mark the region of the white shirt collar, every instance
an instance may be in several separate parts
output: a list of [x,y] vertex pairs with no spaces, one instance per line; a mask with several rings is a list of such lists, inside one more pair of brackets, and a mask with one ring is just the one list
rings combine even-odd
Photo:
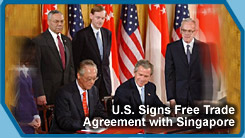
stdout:
[[145,87],[145,86],[140,87],[136,82],[135,80],[135,82],[136,86],[141,97],[141,89]]
[[59,35],[59,36],[61,40],[61,33],[58,34],[52,31],[52,30],[48,28],[48,29],[51,34],[54,39],[55,37],[54,41],[55,40],[57,39],[57,35]]
[[28,68],[24,65],[20,65],[22,66],[18,67],[19,72],[23,72],[24,76],[27,77],[28,75],[29,68]]
[[[53,32],[53,31],[48,28],[48,29],[51,34],[56,45],[58,51],[61,51],[59,49],[57,36],[59,35],[60,39],[63,44],[64,45],[61,35],[61,33],[57,34]],[[60,52],[59,53],[60,55]]]
[[76,83],[80,94],[81,96],[84,91],[87,93],[87,90],[83,90],[80,86],[78,82],[78,80],[76,80]]
[[194,45],[194,37],[190,43],[186,43],[182,38],[183,45],[185,50],[186,55],[187,53],[187,45],[190,45],[189,49],[191,54],[192,54],[192,50]]
[[91,26],[91,27],[94,33],[96,39],[96,36],[97,38],[96,33],[99,32],[99,36],[101,39],[101,33],[100,29],[96,29],[93,25],[92,23]]
[[[83,92],[86,92],[86,96],[87,106],[88,104],[88,91],[87,90],[83,90],[78,83],[78,80],[76,78],[76,84],[77,86],[81,97],[81,101],[83,101]],[[88,107],[89,109],[89,106]]]

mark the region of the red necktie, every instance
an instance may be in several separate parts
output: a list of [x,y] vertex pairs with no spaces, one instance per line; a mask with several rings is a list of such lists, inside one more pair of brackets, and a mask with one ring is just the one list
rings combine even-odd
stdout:
[[90,116],[89,115],[88,106],[87,107],[87,103],[86,99],[87,101],[86,96],[86,92],[83,92],[83,101],[82,99],[83,108],[85,116],[86,117]]
[[58,44],[60,55],[62,61],[63,69],[65,69],[65,56],[64,47],[60,39],[59,35],[57,35],[58,43]]

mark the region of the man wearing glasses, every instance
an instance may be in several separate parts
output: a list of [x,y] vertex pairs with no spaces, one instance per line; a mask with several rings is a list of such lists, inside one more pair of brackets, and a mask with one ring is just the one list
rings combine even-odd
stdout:
[[104,108],[99,99],[99,93],[97,87],[93,85],[97,79],[97,67],[95,63],[91,60],[83,60],[78,67],[77,72],[77,79],[73,82],[61,88],[57,93],[56,101],[55,106],[54,118],[51,126],[50,133],[74,133],[78,130],[82,129],[86,126],[83,126],[86,116],[91,120],[96,117],[100,117],[104,118],[108,117],[104,111]]
[[[207,44],[197,40],[193,37],[196,35],[196,24],[194,20],[189,18],[182,21],[181,25],[181,29],[182,39],[168,44],[166,52],[165,67],[165,77],[167,96],[167,100],[170,101],[170,106],[173,110],[176,104],[184,107],[191,107],[196,106],[197,101],[208,100],[212,99],[212,76],[210,58],[209,49]],[[171,114],[174,116],[177,114]]]

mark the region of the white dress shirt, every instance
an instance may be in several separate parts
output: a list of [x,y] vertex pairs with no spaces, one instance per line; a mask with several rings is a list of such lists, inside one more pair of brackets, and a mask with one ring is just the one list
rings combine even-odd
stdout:
[[91,27],[95,36],[96,39],[98,37],[96,35],[98,31],[99,33],[99,38],[102,40],[101,30],[99,29],[95,29],[91,23]]
[[[54,41],[59,54],[60,56],[60,50],[59,49],[57,36],[59,35],[61,42],[63,45],[64,47],[64,44],[62,40],[60,32],[59,34],[57,34],[55,33],[49,29],[48,29],[52,36]],[[65,48],[64,49],[65,51]]]
[[[83,101],[83,92],[86,92],[86,100],[88,106],[88,91],[87,90],[83,90],[78,83],[77,79],[76,82],[79,92],[81,96],[81,101]],[[88,108],[89,110],[89,105]]]
[[141,98],[141,89],[146,87],[144,86],[140,87],[140,85],[139,87],[135,81],[135,83],[137,88]]
[[187,54],[187,45],[190,45],[189,50],[190,50],[190,54],[192,54],[192,52],[194,44],[194,37],[193,40],[189,43],[187,43],[182,39],[183,44],[186,56]]

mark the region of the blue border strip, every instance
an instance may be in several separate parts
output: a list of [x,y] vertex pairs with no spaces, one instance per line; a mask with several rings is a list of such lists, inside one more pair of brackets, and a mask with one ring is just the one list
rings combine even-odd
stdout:
[[9,1],[5,3],[8,4],[151,4],[149,3],[154,4],[177,4],[175,3],[182,4],[223,4],[227,2],[224,0],[187,0],[153,0],[155,1],[149,0],[133,0],[129,1],[125,0],[92,0],[94,1],[88,0],[67,0],[59,0],[61,1],[53,0],[35,0],[37,1],[29,0],[24,0],[26,1],[20,0],[7,0]]
[[169,137],[240,137],[244,135],[244,79],[244,30],[240,23],[234,14],[227,1],[223,0],[215,0],[217,1],[209,0],[195,0],[190,0],[186,1],[180,0],[169,0],[163,1],[157,0],[153,2],[150,0],[145,0],[123,1],[107,0],[109,1],[99,0],[93,1],[93,3],[89,0],[78,1],[72,0],[74,1],[64,1],[64,0],[57,2],[57,0],[41,0],[37,1],[29,0],[22,1],[18,0],[8,0],[8,2],[4,1],[0,1],[1,5],[0,4],[1,11],[0,9],[0,14],[2,18],[5,17],[5,5],[10,4],[50,4],[54,3],[59,4],[82,4],[80,3],[93,4],[101,3],[108,4],[145,4],[150,3],[154,4],[155,3],[174,4],[178,3],[183,4],[224,4],[227,9],[240,30],[241,34],[241,121],[241,130],[239,134],[203,134],[199,135],[195,134],[148,134],[141,135],[137,134],[99,134],[101,135],[95,134],[61,134],[63,135],[57,134],[23,134],[23,133],[5,103],[5,18],[4,18],[4,22],[0,23],[1,40],[0,53],[1,53],[0,58],[0,69],[1,73],[0,82],[1,89],[0,98],[0,102],[16,128],[22,137],[78,137],[160,137],[164,136]]
[[[0,97],[0,104],[5,105],[5,82],[4,84],[5,80],[4,81],[5,77],[5,59],[4,61],[5,57],[5,33],[4,35],[5,31],[5,18],[4,19],[4,23],[2,20],[0,23],[0,31],[1,35],[0,36],[1,36],[0,40],[1,44],[0,49],[1,50],[0,53],[1,53],[0,56],[0,75],[1,73],[0,82],[1,82],[0,85],[1,90]],[[4,0],[1,0],[0,11],[1,18],[5,17],[5,12],[5,8],[2,7],[5,7],[5,5],[3,1]]]

